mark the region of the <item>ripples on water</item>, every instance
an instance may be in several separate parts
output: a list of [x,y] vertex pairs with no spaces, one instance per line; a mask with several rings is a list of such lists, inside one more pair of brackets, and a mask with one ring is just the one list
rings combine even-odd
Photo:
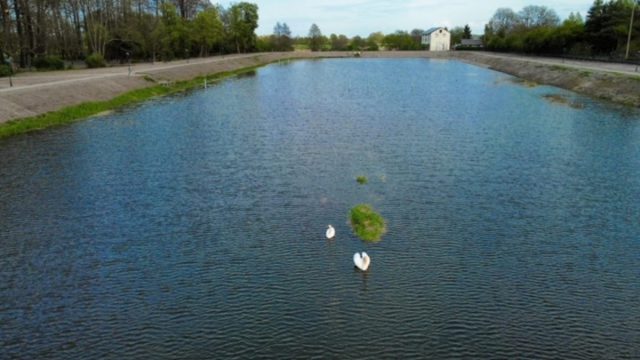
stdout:
[[[608,106],[551,87],[528,87],[511,83],[506,75],[456,62],[419,60],[322,60],[267,66],[254,76],[229,80],[206,90],[161,100],[74,125],[0,141],[0,357],[24,359],[302,357],[378,358],[382,357],[467,358],[640,358],[640,131],[639,112]],[[373,204],[388,220],[388,233],[379,244],[363,244],[353,236],[347,223],[348,208],[361,201]],[[365,249],[372,257],[371,269],[365,274],[353,270],[352,253]],[[585,104],[584,110],[547,102],[543,95],[558,94]],[[330,222],[338,230],[335,241],[324,240],[324,230]],[[366,174],[370,183],[360,187],[354,178]]]

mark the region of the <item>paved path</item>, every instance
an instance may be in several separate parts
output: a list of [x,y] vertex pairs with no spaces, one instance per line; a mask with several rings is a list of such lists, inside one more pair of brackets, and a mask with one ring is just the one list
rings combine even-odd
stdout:
[[501,54],[485,52],[478,52],[478,54],[490,57],[514,59],[549,65],[556,65],[592,71],[606,72],[640,76],[640,66],[638,65],[617,63],[611,63],[594,61],[574,60],[546,57],[540,57],[505,54]]

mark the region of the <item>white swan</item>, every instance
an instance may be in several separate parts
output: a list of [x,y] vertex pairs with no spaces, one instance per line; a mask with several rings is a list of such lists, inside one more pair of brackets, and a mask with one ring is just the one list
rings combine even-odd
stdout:
[[326,235],[327,239],[332,239],[335,235],[335,229],[331,226],[333,225],[328,225],[328,229],[326,231]]
[[367,253],[365,252],[360,253],[356,252],[353,257],[354,265],[358,268],[363,271],[367,270],[371,262],[371,260]]

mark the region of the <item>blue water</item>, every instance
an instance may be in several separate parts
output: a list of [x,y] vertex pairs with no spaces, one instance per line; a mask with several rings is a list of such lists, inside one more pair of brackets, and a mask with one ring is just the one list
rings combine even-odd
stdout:
[[[9,359],[332,358],[640,358],[640,112],[590,100],[553,87],[525,87],[506,75],[454,61],[340,59],[270,65],[249,76],[228,80],[207,89],[158,100],[81,123],[0,141],[0,358]],[[371,203],[387,220],[388,232],[378,244],[363,243],[353,235],[346,217],[350,208],[359,203]],[[366,274],[353,269],[352,254],[364,250],[373,258]],[[561,95],[584,108],[548,102],[544,95]],[[337,238],[328,242],[323,236],[328,223],[337,229]],[[358,185],[356,176],[367,175],[369,184]]]

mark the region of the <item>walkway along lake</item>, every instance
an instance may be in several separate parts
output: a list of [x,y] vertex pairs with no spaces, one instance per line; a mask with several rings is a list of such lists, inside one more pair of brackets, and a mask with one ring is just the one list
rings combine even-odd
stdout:
[[[528,87],[507,75],[455,61],[418,59],[331,59],[274,64],[203,90],[155,101],[76,124],[0,141],[0,358],[90,359],[311,357],[368,358],[639,358],[640,350],[640,111],[603,104],[554,87]],[[363,243],[353,234],[347,221],[349,209],[358,203],[369,203],[387,219],[387,232],[379,243]],[[352,255],[364,249],[373,259],[366,273],[353,270]],[[336,227],[336,239],[328,241],[323,235],[328,223]],[[367,185],[355,182],[359,175],[367,176]]]

